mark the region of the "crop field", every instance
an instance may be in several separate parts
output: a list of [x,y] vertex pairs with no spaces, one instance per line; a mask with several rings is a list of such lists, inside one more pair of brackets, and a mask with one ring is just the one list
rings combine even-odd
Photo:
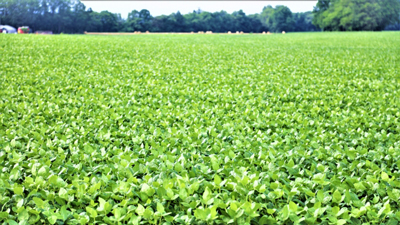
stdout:
[[110,36],[61,35],[45,36],[0,34],[0,224],[285,224],[399,224],[400,214],[400,32],[359,32],[355,33],[297,33],[266,35],[161,35]]

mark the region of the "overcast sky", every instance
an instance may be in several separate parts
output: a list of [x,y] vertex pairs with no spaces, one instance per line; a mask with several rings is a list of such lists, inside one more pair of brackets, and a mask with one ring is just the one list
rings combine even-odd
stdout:
[[277,5],[284,5],[290,8],[291,12],[304,12],[313,10],[313,5],[314,7],[318,1],[90,1],[80,0],[85,4],[87,8],[91,7],[95,11],[99,12],[105,10],[115,13],[120,13],[123,18],[127,17],[128,13],[135,9],[139,11],[145,9],[149,10],[152,16],[167,15],[179,11],[183,14],[191,12],[200,8],[202,11],[214,12],[223,10],[229,13],[242,9],[247,14],[251,14],[260,13],[264,6],[270,5],[274,7]]

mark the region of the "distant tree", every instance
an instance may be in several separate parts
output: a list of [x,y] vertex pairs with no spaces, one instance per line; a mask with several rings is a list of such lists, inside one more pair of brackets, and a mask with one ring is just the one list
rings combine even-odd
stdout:
[[393,23],[385,27],[385,30],[400,30],[400,16],[399,14],[398,22]]
[[293,17],[294,23],[293,31],[315,31],[319,30],[317,27],[312,24],[313,16],[312,12],[305,12],[303,13],[293,13]]
[[119,19],[118,15],[107,11],[103,11],[99,13],[92,13],[92,18],[90,18],[96,22],[93,24],[97,26],[97,31],[100,32],[117,32],[119,27],[118,21]]
[[152,21],[152,27],[150,31],[155,32],[166,32],[166,25],[169,18],[170,17],[166,15],[162,15],[160,16],[154,17]]
[[269,19],[274,11],[274,8],[272,6],[268,5],[269,6],[264,7],[262,12],[259,17],[262,24],[269,30],[268,23],[269,23]]
[[381,5],[382,18],[381,22],[378,28],[378,30],[382,30],[386,27],[390,25],[400,24],[400,0],[381,0],[380,2],[379,0],[380,7]]
[[198,27],[200,31],[205,31],[212,30],[212,25],[213,17],[212,13],[204,11],[202,11],[199,15],[200,24],[198,24]]
[[126,26],[125,31],[127,31],[129,32],[141,30],[143,28],[140,25],[139,11],[135,10],[134,10],[127,14],[128,15],[125,26]]
[[86,6],[82,3],[79,0],[73,7],[72,18],[71,33],[82,33],[87,30],[89,19],[90,21],[89,11],[86,11]]
[[186,23],[185,19],[179,11],[175,14],[174,13],[174,17],[175,23],[174,28],[173,30],[177,32],[182,32],[186,31]]
[[292,13],[288,7],[284,6],[277,6],[272,12],[269,16],[267,23],[268,29],[274,32],[288,31],[292,31],[294,26],[294,22]]
[[86,28],[85,30],[89,32],[100,32],[103,30],[103,26],[100,18],[99,13],[92,11],[92,10],[90,7],[88,10],[88,15],[89,19],[87,22]]
[[324,28],[322,25],[323,16],[322,14],[329,9],[330,6],[334,0],[318,0],[317,4],[316,5],[313,10],[314,17],[312,22],[314,25],[323,29]]
[[143,9],[139,12],[139,16],[141,29],[140,31],[144,32],[150,29],[151,27],[151,23],[152,17],[149,11],[145,9]]
[[324,30],[329,31],[364,31],[362,30],[377,31],[382,30],[389,25],[397,23],[399,21],[400,9],[400,0],[339,0],[333,1],[319,0],[313,12],[314,14],[314,18],[313,23]]
[[267,27],[263,25],[261,21],[260,16],[259,14],[252,14],[254,15],[249,15],[248,18],[250,26],[249,28],[249,32],[262,32],[267,30]]

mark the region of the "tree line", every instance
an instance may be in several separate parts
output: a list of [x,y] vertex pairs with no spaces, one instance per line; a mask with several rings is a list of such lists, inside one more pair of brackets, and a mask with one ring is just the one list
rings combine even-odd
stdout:
[[388,27],[393,30],[400,28],[399,19],[400,0],[319,0],[313,12],[293,13],[287,6],[267,6],[258,14],[247,15],[241,10],[231,13],[223,11],[213,13],[199,10],[183,15],[179,12],[168,15],[152,16],[149,11],[145,9],[131,11],[126,19],[121,17],[121,14],[112,13],[108,11],[96,12],[86,6],[78,0],[0,0],[0,23],[16,27],[23,26],[29,26],[33,31],[42,30],[51,31],[55,33],[111,32],[132,32],[136,31],[165,32],[195,32],[202,31],[225,32],[230,31],[257,32],[268,31],[272,32],[291,31],[318,31],[322,30],[329,31],[364,30],[381,30]]
[[96,12],[91,9],[87,9],[83,3],[77,0],[0,0],[0,16],[1,24],[7,24],[15,27],[22,26],[28,26],[33,30],[47,30],[57,33],[83,33],[84,31],[93,32],[128,32],[139,31],[143,32],[147,31],[154,32],[194,32],[203,31],[224,32],[231,31],[256,32],[269,31],[273,32],[290,31],[315,31],[320,30],[312,24],[313,12],[297,13],[293,13],[285,6],[278,6],[274,8],[270,6],[265,7],[260,14],[247,15],[241,10],[231,13],[223,11],[213,13],[199,10],[183,15],[179,12],[168,15],[152,16],[148,10],[144,9],[131,11],[126,19],[122,18],[120,14],[112,13],[108,11]]

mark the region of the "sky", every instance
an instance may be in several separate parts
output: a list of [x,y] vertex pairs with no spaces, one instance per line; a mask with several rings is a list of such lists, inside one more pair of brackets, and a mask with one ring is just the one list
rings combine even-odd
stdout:
[[301,12],[312,11],[318,0],[312,1],[214,1],[141,1],[89,1],[81,0],[87,8],[91,7],[94,11],[99,12],[105,10],[115,13],[120,13],[123,18],[127,18],[128,13],[135,9],[139,11],[145,9],[149,10],[152,16],[167,15],[179,11],[183,14],[186,14],[198,9],[203,11],[214,12],[223,10],[229,13],[242,9],[247,15],[250,14],[261,13],[264,6],[270,5],[274,7],[277,5],[285,5],[293,12]]

